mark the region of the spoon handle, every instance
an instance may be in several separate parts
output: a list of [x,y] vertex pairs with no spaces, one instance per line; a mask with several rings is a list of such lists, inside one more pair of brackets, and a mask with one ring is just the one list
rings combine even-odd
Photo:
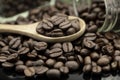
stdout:
[[0,24],[0,32],[3,33],[5,32],[10,33],[15,33],[19,34],[26,35],[29,33],[35,33],[36,31],[36,26],[39,24],[37,23],[33,23],[35,24],[23,25],[14,25],[4,24]]

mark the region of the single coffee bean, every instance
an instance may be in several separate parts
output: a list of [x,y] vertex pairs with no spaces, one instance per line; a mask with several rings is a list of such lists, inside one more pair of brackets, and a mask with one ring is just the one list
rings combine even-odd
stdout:
[[66,74],[70,73],[69,72],[69,68],[67,67],[63,67],[65,66],[61,67],[60,68],[61,73]]
[[92,71],[92,73],[96,74],[100,74],[102,72],[102,68],[99,66],[93,66]]
[[38,61],[33,61],[33,65],[35,66],[39,66],[44,65],[44,61],[42,60],[36,60]]
[[110,45],[103,46],[102,49],[103,52],[109,54],[107,55],[112,55],[114,51],[114,46],[113,48],[112,44],[108,44]]
[[18,60],[18,54],[16,53],[14,53],[12,54],[7,57],[7,61],[14,62]]
[[64,34],[62,30],[60,29],[55,29],[53,30],[45,35],[48,35],[46,36],[55,37],[60,37],[64,36]]
[[92,41],[89,40],[85,38],[83,42],[83,45],[88,48],[94,48],[96,44]]
[[57,62],[54,64],[54,68],[58,69],[64,65],[63,62]]
[[47,71],[46,74],[48,78],[53,79],[60,79],[61,75],[60,71],[57,69],[51,69]]
[[48,19],[44,20],[43,21],[42,28],[46,30],[51,30],[53,27],[52,21],[51,23]]
[[120,50],[115,50],[114,55],[115,56],[120,56]]
[[62,48],[62,47],[61,43],[55,43],[51,48],[51,49],[56,48]]
[[79,64],[75,61],[67,61],[65,64],[65,66],[69,68],[71,71],[75,71],[75,70],[79,69]]
[[68,34],[66,35],[71,35],[75,33],[76,33],[76,32],[75,28],[72,28],[72,27],[68,29],[66,33]]
[[84,58],[84,64],[87,65],[92,63],[90,56],[88,56]]
[[7,61],[7,57],[5,56],[0,56],[0,64],[2,62],[6,62]]
[[[67,58],[70,62],[71,61],[75,60],[75,57],[71,55],[69,57],[69,54]],[[68,53],[67,52],[67,54],[68,54]]]
[[24,65],[17,65],[15,68],[16,71],[18,72],[22,72],[22,74],[27,67]]
[[110,69],[110,65],[106,65],[108,66],[103,66],[102,69],[102,71],[106,72],[110,71],[111,67]]
[[48,70],[48,68],[44,66],[39,66],[41,67],[35,67],[35,73],[39,75],[41,75],[45,74]]
[[74,50],[76,53],[80,53],[81,49],[81,46],[76,46],[75,45]]
[[91,59],[95,61],[99,59],[100,57],[100,55],[96,52],[92,52],[90,55]]
[[105,37],[110,40],[116,39],[115,38],[115,34],[111,32],[107,32],[106,34],[105,32]]
[[100,57],[97,62],[97,64],[101,66],[105,66],[109,64],[110,62],[109,58],[105,57]]
[[47,59],[47,57],[42,55],[38,55],[38,58],[43,60],[44,61],[48,60]]
[[34,45],[35,50],[39,51],[44,50],[47,48],[47,43],[45,42],[35,42]]
[[46,65],[50,67],[53,67],[56,62],[54,59],[49,59],[46,61]]
[[66,62],[67,60],[68,59],[64,56],[61,56],[56,59],[59,61]]
[[59,26],[60,29],[65,30],[69,28],[70,26],[71,28],[71,24],[70,21],[67,20],[67,21],[61,23]]
[[71,52],[73,50],[73,46],[72,43],[68,42],[64,42],[66,43],[63,43],[63,51],[66,52]]
[[94,25],[90,26],[87,30],[89,32],[96,32],[98,28],[96,25]]
[[25,69],[24,72],[25,76],[27,77],[31,77],[35,75],[35,69],[33,67],[29,67]]
[[116,49],[120,49],[120,39],[114,39],[113,42],[114,40],[114,45]]
[[0,41],[0,46],[4,47],[5,46],[7,45],[2,41]]
[[23,61],[19,60],[15,63],[16,67],[18,65],[23,65],[25,63]]
[[92,68],[92,67],[89,63],[88,65],[84,65],[83,70],[84,73],[88,73],[91,72]]
[[19,46],[21,43],[21,39],[19,38],[15,38],[13,39],[9,42],[9,46],[14,49],[19,47]]
[[28,53],[29,52],[29,48],[23,47],[22,48],[18,50],[18,54],[23,55]]
[[79,55],[76,56],[77,61],[79,64],[83,64],[83,58]]
[[92,62],[92,67],[97,66],[97,63],[93,61]]
[[90,54],[90,50],[89,50],[85,48],[83,48],[82,50],[81,48],[80,55],[83,56],[88,56]]
[[114,59],[116,61],[120,61],[120,56],[115,56]]
[[58,57],[63,54],[63,53],[62,49],[58,48],[53,48],[55,49],[51,49],[49,52],[49,56],[53,58]]
[[3,64],[2,62],[2,67],[6,68],[10,68],[14,67],[14,64],[13,63],[5,62]]
[[29,67],[30,67],[34,65],[34,62],[29,60],[27,61],[26,61],[25,65]]
[[27,58],[28,57],[32,59],[37,57],[37,53],[34,49],[32,52],[27,54]]
[[117,61],[115,61],[111,63],[111,66],[112,70],[116,70],[117,69],[117,65],[118,65]]
[[85,36],[86,39],[91,40],[95,40],[97,37],[95,33],[86,33]]
[[54,20],[56,21],[52,20],[54,21],[54,25],[58,25],[66,20],[66,17],[56,17],[58,18]]
[[76,31],[79,31],[80,29],[80,27],[79,23],[80,25],[79,20],[75,19],[73,19],[72,21],[71,19],[71,23],[73,27],[73,29],[74,27]]

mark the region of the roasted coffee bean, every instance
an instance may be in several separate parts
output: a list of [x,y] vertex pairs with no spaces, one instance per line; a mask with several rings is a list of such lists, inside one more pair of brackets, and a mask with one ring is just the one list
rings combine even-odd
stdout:
[[19,47],[19,46],[21,43],[21,39],[19,38],[15,38],[13,39],[9,42],[9,46],[14,49]]
[[98,40],[97,38],[95,42],[100,46],[103,46],[110,43],[109,42],[107,39],[103,38],[99,38]]
[[95,33],[86,33],[85,36],[86,39],[91,40],[95,40],[97,36],[96,35]]
[[60,68],[61,73],[66,74],[70,73],[69,72],[69,68],[67,67],[63,67],[65,66],[61,67]]
[[50,67],[53,67],[56,62],[54,59],[49,59],[46,61],[46,65]]
[[92,62],[92,67],[97,66],[97,63],[93,61]]
[[105,37],[110,40],[116,39],[115,38],[115,34],[111,32],[107,32],[106,34],[105,32]]
[[23,55],[28,53],[29,52],[29,48],[23,47],[22,48],[18,50],[18,54]]
[[53,48],[55,49],[51,49],[49,52],[49,56],[53,58],[58,57],[63,54],[63,53],[62,49],[58,48]]
[[5,56],[0,56],[0,64],[2,62],[6,62],[7,61],[7,57]]
[[83,48],[82,50],[81,48],[80,55],[83,56],[88,56],[90,54],[90,50],[89,50],[85,48]]
[[44,65],[44,61],[42,60],[36,60],[38,61],[33,61],[33,65],[35,66],[39,66]]
[[116,61],[120,61],[120,56],[115,56],[114,59]]
[[71,42],[67,42],[63,43],[63,51],[66,52],[71,52],[73,50],[73,46]]
[[120,61],[118,61],[118,68],[120,71]]
[[32,52],[27,54],[27,57],[32,58],[36,58],[37,57],[37,53],[34,49]]
[[109,55],[112,55],[114,51],[114,46],[113,48],[112,44],[108,44],[110,45],[103,46],[102,49],[103,52]]
[[48,70],[48,68],[44,66],[39,66],[41,67],[35,67],[35,73],[39,75],[41,75],[45,74]]
[[89,40],[85,38],[83,42],[83,45],[88,48],[94,48],[96,44],[92,41]]
[[15,68],[16,71],[18,72],[22,72],[22,74],[27,67],[24,65],[17,65]]
[[48,35],[46,36],[55,37],[60,37],[64,36],[64,34],[62,30],[60,29],[55,29],[53,30],[45,35]]
[[85,73],[91,72],[92,68],[92,67],[89,63],[88,65],[84,65],[83,70],[84,74]]
[[57,69],[51,69],[47,71],[46,74],[48,78],[53,79],[60,79],[61,75],[60,71]]
[[75,57],[71,55],[66,58],[70,61],[76,60],[75,59]]
[[76,46],[75,45],[74,50],[76,53],[80,53],[81,49],[81,46]]
[[65,66],[69,68],[71,71],[75,71],[75,70],[79,69],[79,64],[75,61],[67,61],[65,64]]
[[54,64],[54,68],[58,69],[64,65],[63,62],[57,62]]
[[27,77],[31,77],[35,75],[35,69],[33,67],[29,67],[25,69],[24,72],[25,76]]
[[17,65],[23,65],[25,63],[23,61],[19,60],[14,64]]
[[51,23],[47,18],[47,20],[43,20],[42,28],[46,30],[51,30],[53,27],[52,21]]
[[114,44],[115,48],[120,49],[120,39],[114,39],[113,42],[114,40]]
[[93,66],[92,71],[92,73],[96,74],[100,74],[102,72],[102,68],[99,66]]
[[29,67],[33,66],[34,64],[34,62],[29,60],[30,61],[26,61],[25,65]]
[[7,57],[7,61],[14,62],[18,60],[18,55],[19,54],[16,53],[12,54]]
[[5,62],[3,64],[2,62],[2,67],[7,68],[13,68],[14,66],[14,64],[13,63]]
[[115,50],[114,55],[115,56],[120,56],[120,50]]
[[117,63],[118,65],[117,61],[115,61],[111,63],[111,68],[114,70],[118,69],[117,68]]
[[44,61],[48,60],[47,59],[47,57],[46,56],[38,55],[38,58],[43,60]]
[[87,30],[89,32],[96,32],[98,28],[96,25],[94,25],[90,26]]
[[79,55],[76,56],[77,61],[79,64],[83,64],[83,58]]
[[75,33],[76,33],[76,32],[75,28],[72,28],[72,27],[68,29],[66,33],[68,34],[66,35],[71,35]]
[[91,59],[95,61],[99,59],[100,57],[100,56],[97,52],[94,52],[90,53],[90,55]]
[[64,56],[61,56],[56,59],[59,61],[66,62],[67,60],[68,59]]
[[4,47],[5,46],[7,45],[2,41],[0,41],[0,46]]
[[54,49],[52,48],[62,48],[62,47],[61,43],[56,43],[50,48]]
[[47,48],[47,43],[45,42],[35,42],[34,45],[35,50],[39,51],[44,50]]
[[71,19],[71,23],[73,27],[73,29],[74,27],[76,31],[79,31],[80,29],[80,27],[79,23],[80,25],[79,20],[75,19],[73,19],[72,21]]
[[58,25],[66,20],[66,17],[57,17],[57,18],[53,20],[53,24],[56,25]]
[[87,65],[92,63],[90,56],[86,56],[84,59],[84,64]]
[[110,69],[110,65],[106,65],[108,66],[103,66],[102,69],[102,71],[106,72],[110,71],[111,67]]
[[[70,26],[71,28],[71,24],[70,21],[64,21],[66,22],[62,22],[59,26],[60,29],[65,30],[69,28]],[[79,26],[78,25],[78,27],[79,27]]]
[[97,64],[101,66],[105,66],[109,64],[110,62],[109,58],[105,57],[100,57],[97,62]]

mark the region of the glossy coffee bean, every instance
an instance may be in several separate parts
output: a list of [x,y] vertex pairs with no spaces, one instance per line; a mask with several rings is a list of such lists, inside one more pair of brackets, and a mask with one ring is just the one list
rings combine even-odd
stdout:
[[48,70],[48,68],[44,66],[39,66],[41,67],[35,67],[35,73],[39,75],[41,75],[45,74]]
[[45,50],[47,47],[47,43],[45,42],[35,42],[34,44],[34,48],[38,51]]
[[69,68],[71,71],[75,71],[75,70],[79,69],[79,64],[75,61],[67,61],[65,64],[65,66]]
[[63,67],[65,66],[61,67],[60,68],[61,73],[66,74],[70,73],[69,72],[69,68],[67,67]]
[[49,59],[46,61],[46,65],[50,67],[53,67],[56,62],[54,59]]
[[33,67],[29,67],[25,69],[24,72],[25,76],[27,77],[31,77],[35,75],[35,69]]
[[73,46],[72,43],[68,42],[64,42],[66,43],[63,43],[63,51],[66,52],[71,52],[73,50]]
[[53,79],[60,79],[61,74],[59,70],[57,69],[51,69],[47,71],[46,74],[48,78]]

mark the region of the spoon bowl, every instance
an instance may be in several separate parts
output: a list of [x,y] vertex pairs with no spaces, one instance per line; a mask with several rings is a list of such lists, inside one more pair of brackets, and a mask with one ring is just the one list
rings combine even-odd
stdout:
[[74,19],[78,19],[80,24],[80,30],[77,32],[71,35],[60,37],[51,37],[45,36],[36,32],[36,28],[40,22],[38,22],[26,25],[12,25],[4,24],[0,24],[0,33],[7,33],[5,32],[10,33],[20,34],[23,35],[28,36],[34,39],[47,42],[53,42],[51,43],[56,42],[61,42],[72,41],[78,38],[82,35],[84,34],[82,33],[84,33],[86,28],[86,24],[85,24],[84,20],[83,20],[80,18],[72,16],[69,16],[68,19],[70,20]]

